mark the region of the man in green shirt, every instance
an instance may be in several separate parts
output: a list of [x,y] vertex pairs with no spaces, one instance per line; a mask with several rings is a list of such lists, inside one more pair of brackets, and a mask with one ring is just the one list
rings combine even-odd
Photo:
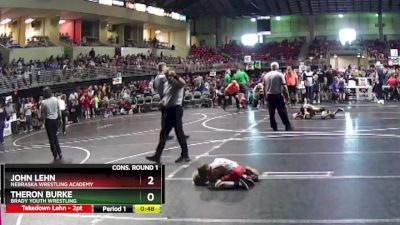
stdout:
[[232,78],[231,77],[231,70],[229,69],[228,68],[225,72],[224,83],[224,87],[228,86],[231,82]]
[[95,105],[94,103],[95,107],[95,114],[96,116],[99,112],[100,102],[100,98],[99,100],[98,94],[96,94],[94,100]]
[[238,69],[233,78],[235,80],[236,80],[240,87],[240,92],[245,94],[246,101],[248,101],[248,98],[247,85],[249,81],[249,77],[247,73],[246,72],[239,69]]

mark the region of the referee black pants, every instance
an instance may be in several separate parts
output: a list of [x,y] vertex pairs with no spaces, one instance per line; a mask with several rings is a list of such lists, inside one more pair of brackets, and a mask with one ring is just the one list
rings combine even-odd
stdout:
[[59,120],[57,119],[46,119],[45,124],[46,131],[48,136],[50,146],[53,156],[56,157],[59,155],[61,155],[61,150],[59,144],[57,135],[57,131],[59,126]]
[[189,158],[188,152],[188,148],[185,135],[184,134],[182,120],[183,114],[183,110],[182,106],[174,106],[166,109],[162,109],[162,116],[160,136],[159,142],[156,150],[155,157],[160,158],[165,147],[166,142],[170,132],[174,128],[178,141],[181,147],[182,152],[181,153],[181,157],[185,158]]
[[280,117],[286,129],[292,128],[289,120],[288,117],[286,106],[282,95],[272,94],[268,94],[267,97],[269,109],[270,120],[271,128],[275,130],[277,129],[277,124],[275,118],[275,111],[277,110]]

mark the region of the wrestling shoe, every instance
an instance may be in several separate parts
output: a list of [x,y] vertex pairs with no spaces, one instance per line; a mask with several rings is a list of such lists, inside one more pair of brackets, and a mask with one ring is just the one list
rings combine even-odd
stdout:
[[290,126],[286,126],[285,129],[287,131],[293,131],[293,128]]
[[243,175],[242,178],[250,188],[254,187],[255,185],[255,181],[252,180],[252,176],[249,176]]
[[338,107],[337,112],[345,112],[343,108],[339,108]]
[[252,181],[257,182],[259,181],[259,177],[256,175],[252,175],[251,178],[252,176]]
[[243,189],[248,191],[250,188],[249,186],[243,178],[240,178],[239,181],[239,187],[241,187]]

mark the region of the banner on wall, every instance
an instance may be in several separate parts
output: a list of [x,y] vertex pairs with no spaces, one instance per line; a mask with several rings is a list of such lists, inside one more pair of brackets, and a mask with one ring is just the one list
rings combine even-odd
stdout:
[[11,135],[12,131],[11,133],[11,119],[7,121],[6,119],[5,126],[3,133],[3,137],[7,137],[7,136]]
[[359,77],[358,80],[358,86],[370,86],[370,84],[368,78],[364,77]]
[[245,55],[244,58],[244,63],[251,63],[251,56],[249,55]]
[[356,90],[356,99],[357,101],[361,101],[372,100],[373,99],[372,88],[373,87],[357,87]]

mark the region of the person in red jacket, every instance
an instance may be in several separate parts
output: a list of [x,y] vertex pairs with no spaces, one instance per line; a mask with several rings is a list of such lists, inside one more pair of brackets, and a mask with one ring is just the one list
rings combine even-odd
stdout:
[[400,97],[398,92],[399,82],[394,75],[391,75],[389,79],[387,81],[388,86],[389,84],[390,90],[390,100],[396,100],[396,101],[400,100]]
[[233,80],[225,89],[225,93],[223,106],[223,110],[225,111],[227,104],[227,99],[231,98],[229,97],[234,97],[236,102],[237,108],[238,109],[240,108],[239,104],[240,102],[238,96],[238,95],[240,88],[239,83],[238,85],[237,81]]

